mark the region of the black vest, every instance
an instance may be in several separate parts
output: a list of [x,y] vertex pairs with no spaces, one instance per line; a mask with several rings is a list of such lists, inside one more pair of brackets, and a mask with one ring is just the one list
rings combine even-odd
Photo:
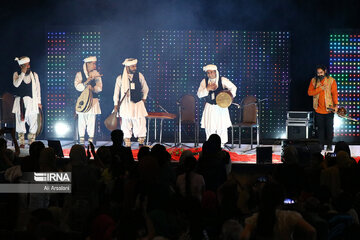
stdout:
[[[96,79],[94,79],[90,81],[89,84],[90,85],[94,88],[96,85]],[[84,83],[87,79],[87,78],[84,73],[85,72],[81,71],[82,76],[82,80]],[[93,97],[94,98],[98,98],[99,96],[99,94],[94,92],[95,91],[92,91]]]
[[15,95],[22,97],[23,97],[27,96],[32,97],[32,78],[31,81],[29,84],[26,84],[23,80],[17,89],[17,94]]
[[[216,97],[220,92],[224,90],[222,84],[222,77],[219,77],[218,84],[218,88],[214,91],[209,91],[209,93],[207,97],[206,98],[206,102],[210,104],[216,104]],[[206,83],[206,88],[208,85],[208,80],[209,80],[207,76],[205,79]],[[214,92],[214,99],[211,99],[211,96]]]
[[[141,84],[139,80],[139,74],[141,73],[136,72],[133,76],[132,81],[129,80],[130,94],[130,100],[135,103],[141,101],[143,98],[143,94],[141,90],[142,90]],[[131,89],[131,83],[135,84],[135,89]]]

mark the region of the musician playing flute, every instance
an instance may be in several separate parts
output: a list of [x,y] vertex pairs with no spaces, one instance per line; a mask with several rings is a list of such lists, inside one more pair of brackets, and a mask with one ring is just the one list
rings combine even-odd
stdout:
[[33,141],[34,143],[36,137],[36,133],[38,128],[37,118],[39,113],[39,108],[42,108],[41,101],[41,92],[39,78],[37,73],[31,71],[30,66],[30,58],[25,56],[24,57],[16,58],[15,59],[18,63],[21,69],[20,73],[14,71],[13,78],[13,84],[17,89],[16,97],[14,102],[12,111],[15,115],[16,125],[16,132],[18,133],[19,143],[21,148],[25,148],[25,140],[26,128],[25,123],[29,124],[28,142],[29,146]]
[[76,112],[78,115],[78,132],[80,140],[80,144],[85,144],[85,130],[87,131],[88,137],[88,141],[94,142],[95,123],[97,114],[101,114],[101,110],[99,102],[98,95],[102,90],[102,81],[100,73],[96,69],[96,63],[97,59],[96,56],[91,56],[84,59],[83,70],[77,73],[75,77],[74,84],[76,90],[82,92],[89,86],[91,92],[92,90],[93,98],[91,109],[87,112]]
[[[118,76],[116,80],[113,98],[114,104],[114,111],[119,112],[122,119],[121,129],[124,134],[124,139],[126,147],[131,147],[131,140],[132,134],[136,138],[138,138],[139,147],[145,144],[144,143],[147,131],[146,126],[146,117],[148,114],[144,104],[148,95],[149,89],[143,74],[137,71],[137,64],[138,60],[133,58],[127,58],[123,63],[124,67],[123,74]],[[119,94],[121,99],[124,99],[120,106],[118,106],[119,100]]]
[[215,134],[219,135],[221,139],[222,147],[227,143],[228,139],[228,134],[227,129],[232,125],[229,113],[228,108],[222,108],[216,104],[216,97],[221,91],[225,90],[229,90],[234,98],[235,97],[237,88],[230,80],[224,77],[220,76],[216,65],[208,65],[202,68],[206,73],[207,77],[201,81],[197,94],[199,98],[206,97],[206,102],[201,121],[201,128],[205,128],[206,136],[207,140],[211,134]]
[[318,129],[318,136],[321,146],[327,145],[327,151],[332,151],[333,129],[334,113],[328,110],[328,108],[336,109],[335,110],[336,113],[338,109],[338,94],[336,80],[329,75],[326,66],[322,65],[316,66],[316,77],[312,78],[308,90],[308,95],[313,97],[313,107],[315,111],[315,119]]

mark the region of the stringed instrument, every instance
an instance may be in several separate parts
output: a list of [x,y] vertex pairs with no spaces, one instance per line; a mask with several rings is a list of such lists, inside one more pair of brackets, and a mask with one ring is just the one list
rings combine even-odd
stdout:
[[339,107],[337,112],[336,113],[334,108],[329,108],[328,106],[327,110],[332,112],[333,113],[337,114],[339,117],[349,120],[353,121],[357,121],[359,120],[350,117],[346,115],[347,111],[346,111],[345,107]]
[[37,116],[37,122],[38,126],[36,134],[36,137],[40,135],[42,133],[44,126],[44,120],[42,108],[39,108],[39,112]]
[[[106,128],[110,131],[117,129],[118,122],[117,120],[117,116],[119,111],[117,112],[113,112],[105,119],[104,124]],[[125,98],[130,90],[129,88],[125,93],[123,97],[119,102],[117,106],[118,106],[118,109],[119,109],[122,103]],[[121,127],[121,117],[119,117],[120,118],[119,122]]]
[[76,104],[75,110],[78,112],[86,113],[87,112],[91,109],[93,100],[93,95],[91,89],[90,91],[90,87],[92,86],[88,85],[78,98]]
[[86,113],[87,112],[91,109],[92,106],[93,98],[92,90],[90,90],[91,87],[90,82],[102,76],[102,73],[101,75],[95,76],[93,76],[91,80],[87,83],[86,84],[86,88],[82,92],[78,98],[76,104],[75,110],[78,112]]

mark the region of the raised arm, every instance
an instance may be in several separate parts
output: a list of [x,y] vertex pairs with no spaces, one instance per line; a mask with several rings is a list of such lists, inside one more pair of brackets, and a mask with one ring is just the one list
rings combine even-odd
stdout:
[[25,74],[26,73],[22,72],[21,73],[19,76],[17,72],[14,72],[13,77],[13,84],[15,87],[19,87],[22,81],[24,80]]
[[96,86],[95,84],[93,91],[96,93],[98,93],[102,91],[102,88],[103,86],[101,77],[98,77],[100,78],[96,78],[94,81],[96,82]]

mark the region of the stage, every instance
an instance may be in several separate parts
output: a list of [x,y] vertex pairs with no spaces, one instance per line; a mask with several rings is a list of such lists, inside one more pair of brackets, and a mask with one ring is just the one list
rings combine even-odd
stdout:
[[[240,149],[237,144],[232,149],[230,143],[225,150],[229,152],[233,164],[256,164],[256,145],[254,145],[252,150],[250,144],[242,144]],[[166,143],[167,150],[171,154],[173,162],[178,162],[181,154],[184,150],[189,150],[193,152],[196,158],[198,158],[201,151],[201,146],[194,148],[194,143],[188,143],[180,148],[178,147],[172,147],[175,145],[171,143]],[[272,147],[272,163],[277,164],[281,163],[281,145],[260,145],[260,147]],[[75,144],[74,141],[61,141],[62,150],[65,158],[69,157],[71,146]],[[360,158],[360,145],[351,145],[350,147],[352,155],[358,162]],[[111,141],[96,141],[96,149],[102,146],[109,146],[113,145]],[[135,159],[137,159],[138,147],[138,143],[133,142],[131,147]],[[20,157],[25,156],[29,154],[29,150],[27,146],[25,149],[21,149]],[[48,142],[45,140],[40,140],[47,146]],[[8,146],[11,150],[14,147],[10,145]],[[326,151],[322,151],[322,154],[326,154]]]

